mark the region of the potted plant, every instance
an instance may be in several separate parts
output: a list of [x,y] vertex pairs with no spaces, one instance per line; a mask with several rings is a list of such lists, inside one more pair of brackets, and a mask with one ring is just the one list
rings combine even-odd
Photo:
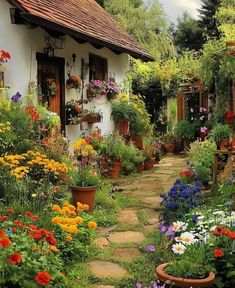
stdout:
[[112,116],[114,120],[117,124],[119,129],[119,135],[127,135],[129,132],[129,124],[131,111],[131,107],[129,102],[128,99],[117,99],[112,101]]
[[99,98],[105,95],[106,95],[106,85],[104,81],[98,80],[91,80],[90,82],[86,84],[87,92],[87,99],[90,101],[94,99],[95,98]]
[[75,99],[70,99],[72,100],[67,101],[65,105],[66,119],[66,125],[68,125],[73,124],[73,125],[81,123],[81,122],[83,118],[82,114],[82,110],[79,104],[80,102],[79,100]]
[[110,77],[109,81],[106,83],[106,87],[107,99],[110,100],[115,99],[118,93],[120,93],[121,89],[120,88],[117,84],[115,80],[115,77]]
[[232,131],[228,124],[219,124],[221,123],[217,124],[212,128],[210,134],[209,132],[209,137],[214,140],[217,145],[218,148],[223,151],[228,151],[229,145],[229,140],[232,135]]
[[133,160],[134,161],[136,165],[136,169],[138,173],[140,173],[144,171],[144,157],[142,151],[137,150]]
[[46,80],[46,95],[49,97],[53,97],[55,96],[57,91],[57,87],[56,80],[52,77],[48,77]]
[[71,88],[80,89],[82,85],[82,80],[80,79],[81,78],[75,75],[71,75],[69,72],[68,74],[68,79],[66,81],[66,85],[67,89],[73,89]]
[[95,195],[96,190],[100,180],[99,174],[90,166],[86,166],[81,169],[76,173],[73,176],[71,188],[73,201],[74,205],[76,205],[78,201],[79,202],[83,204],[85,204],[89,206],[89,211],[92,211],[94,207]]
[[11,58],[10,54],[8,52],[4,50],[0,50],[0,88],[3,88],[4,86],[4,72],[5,68],[4,68],[3,64],[8,62]]
[[83,117],[83,121],[85,121],[89,123],[87,124],[100,123],[102,119],[102,114],[103,113],[94,111],[90,111]]
[[145,151],[145,155],[144,166],[144,170],[149,170],[153,169],[154,165],[154,159],[149,151]]
[[176,124],[175,131],[176,136],[180,138],[180,139],[184,141],[184,147],[187,148],[189,147],[189,143],[194,140],[196,139],[197,129],[195,129],[195,124],[194,126],[195,120],[192,124],[190,121],[186,120],[183,120]]
[[169,153],[173,153],[175,152],[176,144],[176,140],[174,135],[172,134],[174,133],[167,133],[162,136],[161,135],[161,139],[164,143],[165,151]]

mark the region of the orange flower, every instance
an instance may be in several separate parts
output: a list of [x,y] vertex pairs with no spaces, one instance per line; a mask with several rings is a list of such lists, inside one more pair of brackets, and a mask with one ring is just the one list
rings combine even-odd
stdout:
[[34,215],[30,218],[35,221],[40,219],[39,216],[35,215]]
[[40,251],[42,249],[38,246],[36,246],[32,248],[32,251]]
[[0,230],[0,237],[5,237],[6,235],[6,233],[2,230]]
[[54,186],[54,190],[59,191],[61,191],[61,187],[58,185],[56,186]]
[[11,242],[9,238],[5,237],[3,238],[1,238],[0,241],[0,246],[5,247],[3,248],[8,248],[11,244]]
[[230,234],[229,232],[227,236],[231,239],[235,239],[235,232],[230,231]]
[[34,277],[36,278],[34,278],[37,283],[42,286],[46,286],[50,283],[51,279],[51,277],[49,273],[45,272],[40,272]]
[[88,223],[88,227],[91,229],[96,229],[97,227],[97,226],[96,222],[92,221],[89,221]]
[[59,251],[57,247],[54,245],[50,245],[50,250],[54,252],[58,252]]
[[16,253],[11,254],[8,259],[8,260],[10,264],[10,265],[14,265],[19,264],[23,261],[22,260],[21,254],[16,252]]
[[74,239],[70,236],[67,236],[66,239],[66,241],[70,242],[71,241]]

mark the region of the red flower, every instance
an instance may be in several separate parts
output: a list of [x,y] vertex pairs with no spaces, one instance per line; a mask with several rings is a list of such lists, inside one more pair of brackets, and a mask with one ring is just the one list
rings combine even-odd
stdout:
[[217,226],[216,230],[220,232],[224,229],[222,226]]
[[8,216],[4,215],[0,217],[0,222],[3,222],[7,220],[8,218]]
[[3,238],[1,238],[0,241],[0,246],[5,247],[3,248],[8,248],[11,244],[11,242],[9,238],[5,237]]
[[8,260],[10,264],[10,265],[14,265],[19,264],[23,261],[22,260],[21,254],[16,252],[9,256]]
[[234,118],[234,113],[231,111],[230,111],[225,114],[225,118],[226,120],[230,120]]
[[222,229],[221,233],[226,236],[231,232],[228,228],[223,228],[225,229]]
[[212,234],[214,236],[221,236],[221,233],[217,231],[213,231]]
[[28,217],[32,217],[33,215],[33,213],[29,211],[27,211],[26,213],[25,211],[25,216]]
[[27,227],[19,220],[17,219],[12,222],[17,226],[23,228],[24,229]]
[[13,214],[14,212],[14,210],[13,209],[9,209],[5,211],[9,214]]
[[61,186],[57,185],[58,186],[54,186],[54,190],[59,191],[61,191]]
[[224,256],[224,253],[222,249],[216,248],[218,249],[214,249],[213,253],[216,258],[220,258]]
[[29,227],[30,229],[35,231],[36,229],[37,231],[37,226],[35,225],[29,225]]
[[6,235],[6,233],[2,230],[0,230],[0,237],[5,237]]
[[36,278],[34,278],[37,283],[42,286],[46,286],[50,283],[51,277],[49,273],[45,272],[40,272],[34,277]]
[[230,234],[229,232],[227,236],[231,239],[235,239],[235,232],[230,231]]
[[39,216],[36,215],[32,215],[31,218],[32,220],[36,221],[40,219]]

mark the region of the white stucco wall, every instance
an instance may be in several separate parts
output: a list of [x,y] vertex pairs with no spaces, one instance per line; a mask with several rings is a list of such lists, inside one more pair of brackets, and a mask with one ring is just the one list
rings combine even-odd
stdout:
[[[8,94],[13,95],[19,91],[22,95],[26,95],[28,90],[28,86],[31,81],[37,81],[37,68],[36,53],[39,52],[43,53],[43,49],[45,46],[45,39],[46,33],[42,28],[29,29],[24,25],[11,25],[9,9],[11,7],[6,0],[0,0],[0,50],[5,50],[9,52],[11,56],[11,60],[6,64],[7,70],[5,74],[5,85],[11,86]],[[104,57],[108,60],[108,73],[116,73],[116,81],[122,83],[126,77],[126,73],[129,67],[128,59],[128,55],[126,54],[117,55],[110,50],[105,48],[99,49],[94,48],[91,44],[87,43],[83,44],[79,44],[71,38],[66,35],[64,49],[60,50],[55,50],[55,56],[65,58],[65,63],[72,64],[72,55],[74,52],[77,56],[75,66],[76,75],[81,76],[81,61],[82,57],[88,64],[89,57],[89,53],[91,53]],[[95,107],[95,111],[102,111],[103,115],[103,119],[102,123],[98,123],[91,125],[88,127],[86,122],[83,122],[82,125],[66,125],[66,133],[72,144],[77,139],[84,130],[80,129],[89,129],[90,132],[97,127],[101,129],[103,134],[111,132],[114,128],[114,124],[110,117],[111,111],[111,105],[105,96],[103,99],[98,100],[94,100],[85,106],[84,108],[92,109]],[[76,93],[76,89],[65,89],[66,97],[65,101],[75,98],[79,99],[80,95]],[[88,74],[85,82],[88,82],[89,76]],[[65,71],[65,80],[67,77],[67,71]],[[84,99],[86,96],[86,91],[84,91]]]

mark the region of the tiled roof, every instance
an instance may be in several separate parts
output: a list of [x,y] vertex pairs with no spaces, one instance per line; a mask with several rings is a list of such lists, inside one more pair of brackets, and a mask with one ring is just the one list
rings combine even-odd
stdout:
[[131,36],[94,0],[9,0],[10,3],[14,3],[23,12],[22,16],[32,22],[53,30],[62,31],[71,36],[80,39],[96,44],[107,47],[118,52],[125,52],[136,58],[139,58],[145,61],[152,61],[155,59]]

